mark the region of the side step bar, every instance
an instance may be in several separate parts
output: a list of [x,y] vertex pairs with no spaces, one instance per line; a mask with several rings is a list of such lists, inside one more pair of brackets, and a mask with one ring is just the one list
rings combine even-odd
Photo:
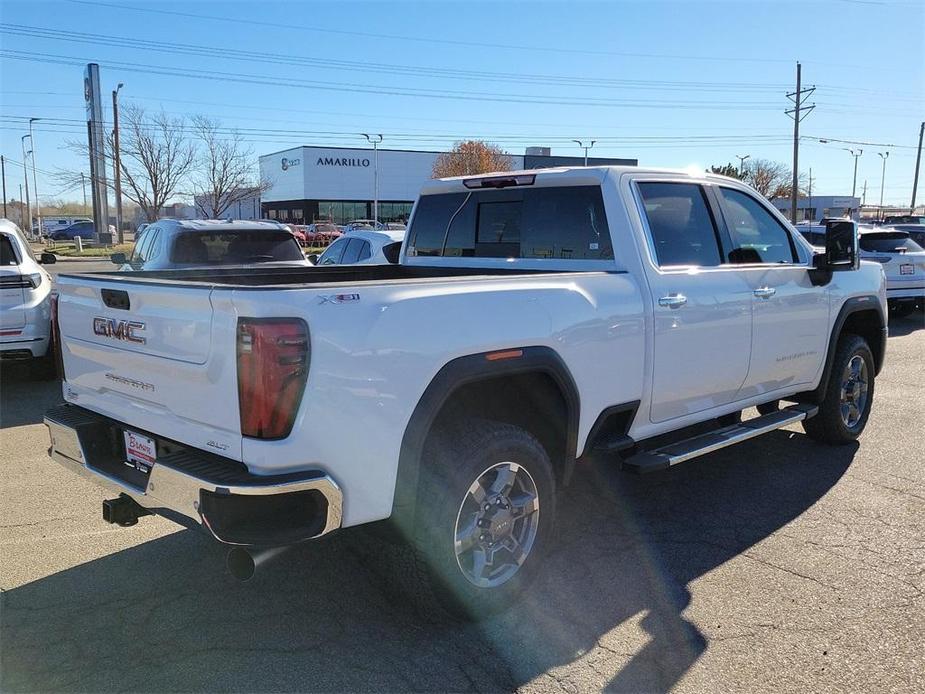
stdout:
[[624,469],[642,474],[661,470],[686,461],[721,449],[815,416],[818,411],[818,406],[806,404],[797,404],[766,415],[757,417],[732,426],[726,427],[656,449],[639,453],[623,461]]

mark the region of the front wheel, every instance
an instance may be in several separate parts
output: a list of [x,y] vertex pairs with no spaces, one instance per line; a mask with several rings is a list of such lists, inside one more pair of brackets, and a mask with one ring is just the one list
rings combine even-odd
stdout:
[[456,616],[477,621],[512,605],[540,568],[543,554],[550,543],[555,520],[555,482],[552,465],[546,451],[536,438],[519,427],[485,420],[469,420],[457,428],[441,432],[430,438],[421,467],[421,480],[413,541],[415,550],[423,560],[427,580],[430,594],[442,608]]
[[838,343],[830,377],[817,416],[802,422],[804,431],[811,437],[822,442],[835,445],[844,445],[854,442],[863,431],[869,418],[874,392],[874,359],[867,342],[857,335],[847,334],[841,337]]

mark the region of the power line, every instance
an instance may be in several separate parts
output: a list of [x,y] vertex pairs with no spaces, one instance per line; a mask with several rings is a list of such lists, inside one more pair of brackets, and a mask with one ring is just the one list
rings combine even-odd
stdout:
[[257,26],[265,26],[278,30],[314,32],[329,35],[345,35],[352,38],[363,37],[378,40],[395,40],[407,43],[411,42],[433,44],[441,46],[458,46],[472,48],[489,48],[547,53],[556,53],[658,59],[685,60],[699,60],[717,62],[790,63],[788,59],[762,58],[749,58],[729,56],[707,56],[610,51],[586,49],[468,41],[456,40],[442,36],[438,38],[416,35],[400,35],[381,32],[367,32],[352,30],[341,30],[324,27],[289,24],[283,25],[253,18],[243,19],[232,17],[200,14],[144,7],[129,6],[93,0],[67,0],[76,4],[91,5],[126,11],[143,12],[203,20],[242,24],[250,27]]
[[[594,107],[635,108],[655,108],[695,110],[726,110],[731,111],[772,110],[773,102],[744,102],[740,100],[724,102],[714,100],[694,101],[629,100],[582,97],[562,97],[555,99],[533,94],[511,95],[498,93],[409,88],[365,84],[270,78],[259,75],[211,70],[198,70],[120,61],[98,61],[101,65],[126,71],[185,78],[267,85],[327,91],[468,101],[558,105]],[[79,66],[88,62],[85,58],[0,49],[0,56],[22,61]]]
[[198,44],[194,45],[148,40],[140,43],[136,38],[78,32],[72,30],[62,31],[25,25],[2,23],[0,27],[5,34],[131,49],[161,52],[173,55],[184,54],[235,60],[249,63],[258,62],[287,65],[319,67],[337,70],[372,72],[414,76],[545,85],[552,84],[627,89],[720,91],[731,92],[765,90],[787,86],[779,83],[731,82],[697,82],[579,77],[560,75],[463,70],[446,68],[337,60],[232,49]]

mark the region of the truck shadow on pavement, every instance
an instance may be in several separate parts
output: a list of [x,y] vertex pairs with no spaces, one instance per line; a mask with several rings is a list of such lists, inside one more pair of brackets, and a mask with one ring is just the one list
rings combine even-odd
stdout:
[[[518,608],[475,625],[423,622],[402,598],[383,586],[376,552],[346,533],[294,550],[271,563],[249,584],[238,584],[225,574],[222,549],[195,531],[180,531],[2,593],[2,690],[293,691],[435,691],[510,690],[531,682],[546,688],[665,691],[672,687],[708,648],[708,640],[683,614],[692,598],[687,585],[719,565],[742,554],[815,504],[845,473],[857,447],[823,448],[801,434],[781,431],[650,477],[630,477],[604,461],[583,462],[561,502],[560,536],[541,576]],[[555,669],[578,661],[588,679],[572,680]],[[92,536],[71,541],[92,543]]]

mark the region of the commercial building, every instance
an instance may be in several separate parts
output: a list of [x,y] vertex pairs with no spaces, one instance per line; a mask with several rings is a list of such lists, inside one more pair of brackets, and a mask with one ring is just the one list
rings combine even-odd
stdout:
[[[262,217],[293,223],[311,223],[317,220],[331,220],[341,225],[355,219],[371,219],[373,214],[374,187],[376,175],[376,155],[372,148],[337,148],[302,146],[261,156],[259,160],[261,177],[269,187],[261,196]],[[407,221],[413,203],[422,185],[431,178],[434,162],[442,152],[378,149],[379,221]],[[511,155],[513,169],[538,168],[584,164],[584,156],[551,156],[548,148],[530,148],[522,155]],[[637,165],[637,159],[589,157],[588,165]]]
[[[860,198],[848,196],[813,196],[811,197],[800,197],[797,201],[797,221],[818,221],[826,217],[851,217],[857,219],[861,202]],[[791,199],[787,198],[776,198],[771,201],[773,205],[789,218],[791,207]]]

